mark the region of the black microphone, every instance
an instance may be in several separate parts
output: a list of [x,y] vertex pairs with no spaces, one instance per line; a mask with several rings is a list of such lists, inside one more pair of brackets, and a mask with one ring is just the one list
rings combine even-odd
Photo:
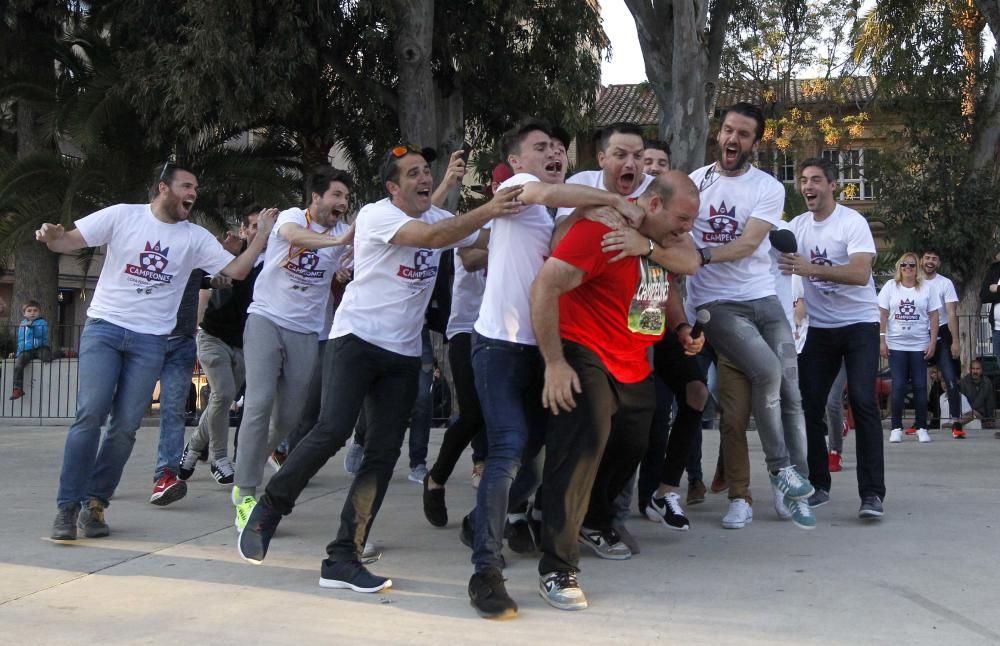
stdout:
[[701,337],[703,330],[703,326],[711,320],[711,313],[707,310],[700,310],[697,314],[695,323],[691,329],[690,335],[692,339],[697,339]]
[[772,229],[769,234],[769,239],[772,246],[778,251],[782,253],[797,253],[797,241],[793,232],[787,229]]

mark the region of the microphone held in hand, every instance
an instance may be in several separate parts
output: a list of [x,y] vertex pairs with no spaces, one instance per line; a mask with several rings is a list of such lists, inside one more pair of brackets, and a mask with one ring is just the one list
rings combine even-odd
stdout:
[[703,326],[711,320],[711,315],[709,311],[705,310],[700,310],[697,314],[695,323],[692,327],[690,334],[692,339],[697,339],[701,337],[703,330]]
[[769,239],[772,246],[778,251],[782,253],[797,253],[797,242],[794,234],[791,230],[785,229],[772,229],[769,234]]

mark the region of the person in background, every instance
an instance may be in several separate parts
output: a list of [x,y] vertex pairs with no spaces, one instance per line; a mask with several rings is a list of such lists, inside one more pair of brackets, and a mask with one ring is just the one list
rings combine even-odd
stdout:
[[24,369],[33,359],[40,359],[47,362],[51,360],[51,355],[48,338],[48,323],[41,315],[41,306],[36,300],[29,300],[23,305],[22,312],[23,316],[17,331],[17,343],[12,392],[9,400],[17,400],[24,396],[23,381]]
[[996,404],[994,387],[990,379],[984,375],[982,361],[978,359],[973,359],[970,365],[970,372],[963,377],[960,382],[960,393],[968,400],[975,418],[989,422],[993,421]]

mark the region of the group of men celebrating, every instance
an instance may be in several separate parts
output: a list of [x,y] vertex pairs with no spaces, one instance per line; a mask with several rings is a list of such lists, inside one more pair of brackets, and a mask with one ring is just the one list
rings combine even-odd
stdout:
[[[326,168],[310,178],[309,208],[255,214],[258,231],[235,260],[207,231],[187,221],[197,194],[196,177],[179,167],[164,167],[149,205],[118,205],[81,219],[73,231],[43,224],[36,237],[57,252],[107,243],[108,253],[82,339],[79,412],[67,440],[52,538],[64,540],[110,533],[104,518],[156,380],[187,276],[195,267],[217,277],[228,290],[253,273],[252,302],[245,287],[226,327],[218,315],[199,338],[199,353],[214,359],[227,384],[216,408],[232,400],[246,360],[246,403],[234,476],[226,458],[222,411],[214,409],[184,455],[172,459],[171,473],[193,469],[194,454],[212,445],[215,479],[232,482],[241,557],[262,563],[276,530],[310,479],[349,441],[362,407],[368,420],[363,458],[344,502],[339,529],[321,566],[320,586],[373,593],[392,584],[363,565],[362,553],[392,476],[417,392],[423,322],[443,249],[482,250],[467,271],[484,273],[478,287],[461,296],[479,300],[467,354],[485,427],[487,456],[473,511],[462,520],[462,538],[472,549],[471,603],[484,618],[506,618],[518,612],[504,585],[502,546],[519,524],[530,526],[530,540],[540,549],[538,593],[555,608],[573,610],[588,607],[577,576],[582,545],[604,558],[624,561],[639,549],[620,519],[619,507],[641,462],[653,472],[639,488],[639,509],[671,530],[688,529],[677,489],[707,401],[706,377],[695,358],[707,341],[745,390],[739,408],[756,419],[778,514],[809,530],[816,525],[811,509],[830,500],[824,406],[838,367],[845,361],[858,435],[858,481],[862,518],[879,518],[884,494],[881,430],[873,386],[878,362],[878,314],[870,267],[876,248],[862,216],[834,202],[837,170],[822,159],[806,160],[799,173],[809,210],[790,223],[801,253],[772,251],[771,232],[782,226],[784,187],[751,164],[765,125],[759,108],[740,102],[724,112],[718,137],[718,161],[688,175],[669,169],[669,148],[646,142],[635,125],[617,124],[602,131],[597,155],[600,168],[566,178],[566,141],[544,121],[525,120],[505,135],[502,144],[508,174],[485,205],[456,217],[439,206],[465,173],[460,152],[451,157],[443,185],[433,190],[433,151],[402,144],[383,155],[379,177],[389,197],[362,207],[352,227],[342,225],[353,180],[344,172]],[[802,275],[812,326],[800,360],[776,285],[783,275]],[[298,425],[304,396],[318,378],[323,392],[317,414],[259,496],[264,464],[277,443]],[[447,524],[443,480],[436,466],[424,482],[424,511],[435,526]],[[723,443],[726,473],[748,472],[744,419]],[[665,404],[655,379],[667,382],[679,406],[668,440],[652,418]],[[330,285],[350,245],[353,277],[331,318]],[[724,526],[741,528],[752,520],[748,485],[731,502]],[[108,432],[101,443],[99,430],[110,413]],[[318,341],[328,339],[316,370]],[[688,276],[683,299],[677,277]]]

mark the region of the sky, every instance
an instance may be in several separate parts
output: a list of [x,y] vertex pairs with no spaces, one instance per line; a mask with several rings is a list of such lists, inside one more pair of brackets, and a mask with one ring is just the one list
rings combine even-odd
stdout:
[[[623,0],[600,0],[602,17],[605,30],[611,42],[612,50],[612,60],[602,62],[602,83],[606,85],[611,84],[621,84],[638,83],[646,80],[645,70],[634,21]],[[995,44],[987,32],[986,52],[993,51]],[[875,1],[867,0],[862,5],[862,12],[866,11]]]

